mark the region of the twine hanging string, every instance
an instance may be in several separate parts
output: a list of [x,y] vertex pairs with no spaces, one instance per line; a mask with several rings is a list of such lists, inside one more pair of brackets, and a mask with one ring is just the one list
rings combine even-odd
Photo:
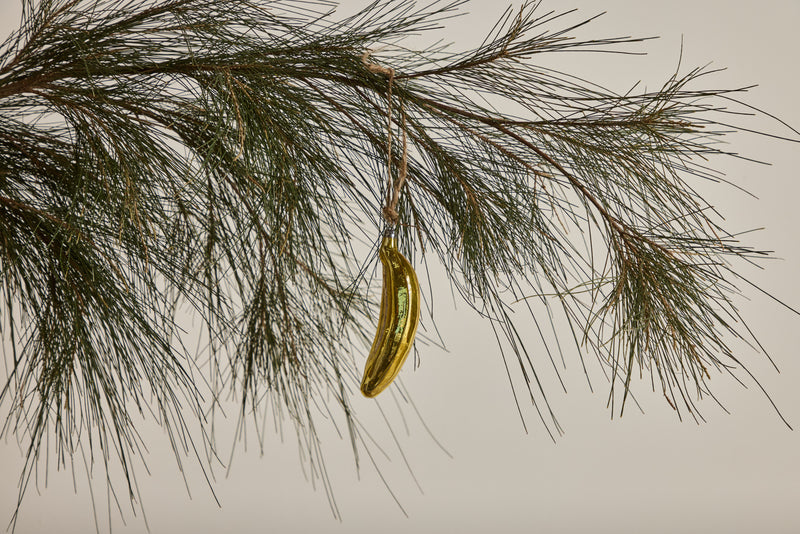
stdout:
[[393,181],[392,170],[392,144],[393,140],[392,125],[392,91],[395,72],[392,68],[384,67],[370,61],[371,50],[367,50],[361,57],[363,63],[370,72],[386,76],[388,80],[387,101],[387,162],[388,186],[385,205],[382,210],[383,218],[393,227],[399,223],[399,214],[397,210],[400,191],[404,184],[407,174],[407,145],[405,115],[402,100],[400,111],[403,149],[397,181]]

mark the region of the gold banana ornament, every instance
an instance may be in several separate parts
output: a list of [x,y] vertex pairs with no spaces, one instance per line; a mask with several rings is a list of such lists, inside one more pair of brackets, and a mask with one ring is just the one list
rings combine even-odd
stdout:
[[365,367],[360,389],[365,397],[374,397],[388,387],[398,374],[411,349],[418,325],[420,312],[420,290],[416,274],[411,264],[398,250],[393,228],[389,228],[384,233],[379,251],[383,274],[383,285],[378,327]]

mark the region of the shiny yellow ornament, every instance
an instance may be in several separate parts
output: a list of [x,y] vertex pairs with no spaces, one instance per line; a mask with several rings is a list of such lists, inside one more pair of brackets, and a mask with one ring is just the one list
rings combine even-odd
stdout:
[[360,390],[367,397],[374,397],[384,390],[394,380],[407,357],[412,345],[418,325],[420,312],[420,291],[416,273],[407,259],[398,251],[394,233],[392,229],[385,231],[379,251],[379,255],[383,269],[383,287],[378,326],[371,350],[367,359]]

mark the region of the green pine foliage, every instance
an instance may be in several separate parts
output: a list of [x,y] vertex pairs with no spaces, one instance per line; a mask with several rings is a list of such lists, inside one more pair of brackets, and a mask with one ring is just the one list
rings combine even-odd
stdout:
[[[388,167],[396,174],[406,139],[408,173],[399,204],[400,242],[417,263],[439,261],[466,302],[493,324],[504,358],[517,361],[530,389],[515,394],[534,403],[549,433],[560,431],[537,374],[544,361],[523,344],[518,329],[534,322],[512,317],[512,305],[532,310],[530,298],[568,319],[580,358],[597,357],[625,402],[634,375],[644,370],[677,412],[699,418],[695,399],[710,394],[706,380],[714,373],[747,374],[728,341],[752,337],[737,310],[736,261],[762,258],[719,225],[721,219],[692,186],[698,180],[722,180],[711,166],[716,156],[732,156],[719,145],[743,90],[708,90],[703,69],[673,75],[657,91],[619,94],[536,63],[541,54],[570,51],[624,51],[639,38],[577,40],[570,33],[581,25],[533,0],[505,13],[481,46],[462,53],[439,47],[411,51],[401,46],[408,35],[435,30],[465,2],[441,1],[422,7],[409,0],[378,0],[344,21],[332,15],[334,4],[321,0],[25,0],[22,24],[0,47],[0,258],[3,338],[9,370],[0,398],[9,414],[3,432],[24,441],[28,455],[19,490],[21,500],[49,440],[62,464],[82,455],[124,471],[129,498],[138,500],[132,460],[145,452],[135,421],[151,417],[164,427],[178,456],[192,454],[202,463],[215,454],[210,428],[217,400],[232,395],[241,400],[241,419],[268,409],[293,422],[318,476],[325,477],[314,419],[331,411],[345,417],[355,452],[364,440],[349,399],[358,392],[362,356],[374,330],[376,294],[367,287],[362,249],[378,244]],[[203,324],[203,334],[185,329],[177,318],[188,311]]]

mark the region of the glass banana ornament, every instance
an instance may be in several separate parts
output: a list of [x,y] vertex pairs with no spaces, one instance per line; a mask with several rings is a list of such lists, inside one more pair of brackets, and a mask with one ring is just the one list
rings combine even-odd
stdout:
[[360,390],[365,397],[374,397],[384,390],[395,379],[410,351],[418,325],[420,312],[420,291],[416,273],[408,260],[398,251],[393,228],[388,228],[384,233],[379,253],[383,271],[383,285],[378,327],[366,364]]

